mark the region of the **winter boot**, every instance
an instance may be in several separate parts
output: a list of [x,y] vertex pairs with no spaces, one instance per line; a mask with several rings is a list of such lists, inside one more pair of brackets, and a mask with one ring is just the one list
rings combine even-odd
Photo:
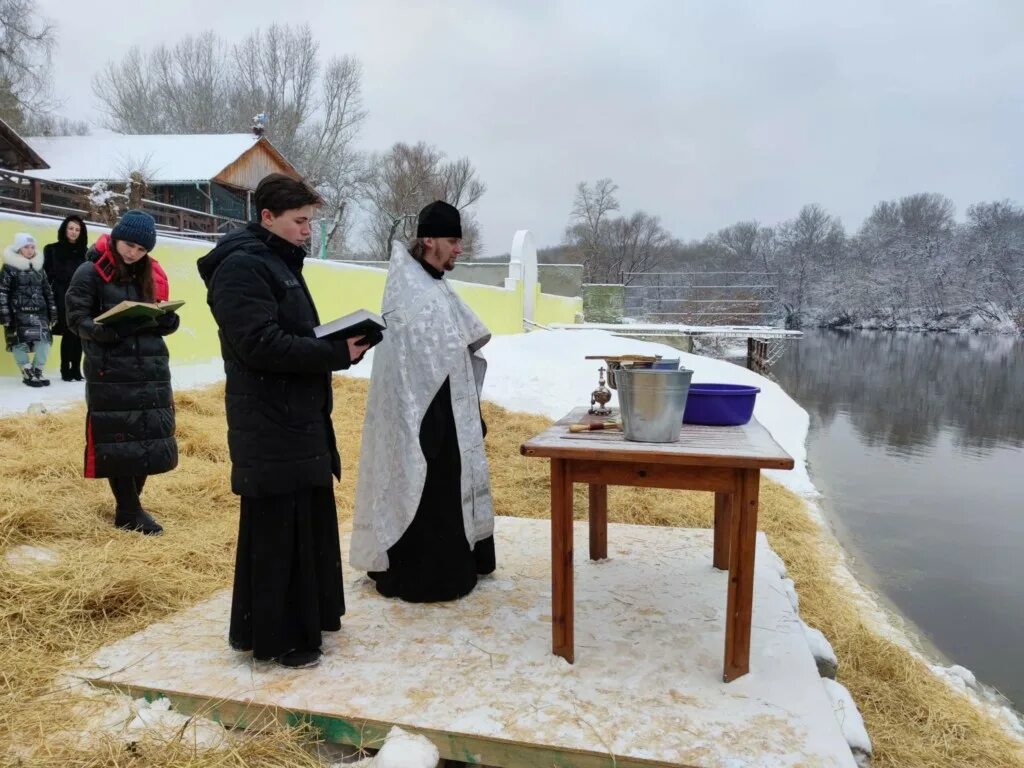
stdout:
[[158,535],[162,533],[163,529],[151,515],[140,507],[140,508],[134,511],[123,512],[121,509],[116,509],[114,523],[117,528],[130,531],[137,531],[147,535]]
[[30,367],[26,367],[22,369],[23,379],[23,383],[28,386],[36,388],[44,386],[44,385],[36,380],[34,373],[34,369]]
[[50,381],[42,376],[42,371],[37,367],[33,367],[31,371],[34,378],[37,383],[37,386],[50,386]]
[[273,659],[275,663],[286,668],[297,669],[313,667],[318,665],[321,657],[321,653],[320,649],[310,650],[301,650],[297,649],[288,652],[280,656]]

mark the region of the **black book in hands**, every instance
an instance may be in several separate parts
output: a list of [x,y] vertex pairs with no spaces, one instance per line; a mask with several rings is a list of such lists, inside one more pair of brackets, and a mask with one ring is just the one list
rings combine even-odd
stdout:
[[383,332],[386,328],[386,321],[380,316],[363,308],[330,322],[314,327],[314,333],[317,338],[323,338],[329,336],[336,336],[340,338],[353,338],[364,337],[362,343],[368,347],[374,346],[383,339]]

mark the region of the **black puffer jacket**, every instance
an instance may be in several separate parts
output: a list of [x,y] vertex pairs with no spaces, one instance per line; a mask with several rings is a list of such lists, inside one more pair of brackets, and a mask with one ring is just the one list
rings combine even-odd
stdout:
[[288,494],[303,488],[330,485],[332,473],[339,478],[341,469],[331,419],[332,406],[331,371],[349,368],[350,360],[345,340],[315,338],[313,330],[320,320],[302,274],[304,251],[269,232],[258,223],[226,234],[212,251],[198,261],[199,272],[208,287],[208,303],[217,322],[226,374],[226,408],[229,450],[232,462],[232,489],[236,494],[257,497]]
[[[177,330],[180,321],[176,313],[162,316],[157,327],[137,333],[119,333],[114,326],[94,323],[93,318],[124,300],[144,301],[138,279],[121,284],[106,270],[100,270],[94,261],[103,261],[102,255],[92,248],[88,260],[74,272],[66,298],[68,329],[81,337],[85,360],[87,414],[85,468],[85,477],[113,477],[151,475],[171,471],[178,462],[168,350],[162,337]],[[152,268],[146,257],[135,265],[135,269]]]
[[9,352],[15,344],[51,341],[50,327],[56,320],[56,307],[52,290],[43,270],[43,255],[39,252],[31,261],[7,246],[3,254],[3,266],[0,270],[0,325],[4,325],[6,348]]
[[[76,269],[85,261],[87,250],[87,229],[83,220],[76,215],[70,215],[61,224],[58,230],[58,241],[45,246],[43,250],[44,256],[44,268],[54,294],[57,306],[57,322],[52,331],[55,335],[67,332],[64,296],[70,284],[71,279]],[[69,220],[77,222],[81,230],[80,235],[74,243],[68,242],[66,231]]]

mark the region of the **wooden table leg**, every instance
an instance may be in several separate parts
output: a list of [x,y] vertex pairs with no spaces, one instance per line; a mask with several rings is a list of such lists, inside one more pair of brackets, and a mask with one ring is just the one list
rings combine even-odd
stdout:
[[551,462],[551,513],[552,547],[552,645],[553,653],[562,657],[570,663],[574,663],[574,606],[573,583],[573,504],[572,483],[570,479],[566,460],[553,458]]
[[716,569],[729,570],[729,556],[732,506],[736,497],[732,494],[720,492],[715,492],[714,525],[713,565]]
[[758,505],[760,471],[756,469],[736,470],[735,499],[730,517],[729,535],[730,543],[729,576],[725,640],[724,681],[729,682],[749,672],[749,661]]
[[607,558],[607,485],[589,484],[589,555],[591,560],[598,560]]

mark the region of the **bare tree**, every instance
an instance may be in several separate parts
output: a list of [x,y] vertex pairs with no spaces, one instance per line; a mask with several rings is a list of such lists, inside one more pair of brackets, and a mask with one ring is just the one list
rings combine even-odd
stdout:
[[155,66],[151,66],[138,47],[132,47],[120,62],[108,61],[102,70],[93,78],[93,92],[101,103],[108,116],[106,127],[122,133],[142,134],[171,133],[180,130],[187,133],[188,128],[169,125],[164,116],[166,111],[161,105],[162,95],[153,87]]
[[233,49],[235,72],[231,101],[235,119],[248,121],[252,115],[262,112],[270,116],[269,135],[274,143],[286,156],[296,157],[300,148],[300,130],[304,122],[312,116],[317,106],[316,91],[320,69],[318,54],[319,46],[308,24],[298,27],[274,24],[266,30],[258,29]]
[[642,211],[638,211],[629,216],[608,220],[603,228],[602,238],[606,243],[604,248],[611,257],[605,266],[606,270],[603,280],[607,282],[614,282],[622,275],[623,284],[630,284],[637,274],[651,271],[657,268],[672,240],[668,232],[661,226],[659,217],[650,215]]
[[[618,188],[610,178],[602,178],[590,185],[586,182],[578,183],[568,226],[565,233],[565,242],[572,247],[580,254],[579,258],[584,267],[584,279],[588,282],[600,282],[595,276],[599,273],[607,279],[609,255],[605,246],[606,224],[610,213],[619,209],[619,203],[614,195]],[[618,275],[613,280],[618,282]]]
[[23,122],[22,133],[27,136],[84,136],[90,134],[91,128],[88,122],[73,120],[56,114],[35,112],[29,114]]
[[774,230],[769,227],[763,227],[756,221],[743,221],[718,231],[711,239],[712,243],[722,249],[738,269],[771,272],[770,262],[775,248]]
[[829,214],[817,204],[803,206],[796,218],[779,225],[778,234],[780,243],[779,264],[782,281],[780,293],[786,310],[788,324],[798,326],[803,323],[803,315],[810,307],[814,288],[823,277],[833,274],[838,263],[845,243],[845,235],[840,219]]
[[321,82],[321,93],[315,119],[302,128],[296,140],[295,157],[301,168],[306,169],[308,181],[316,187],[324,199],[326,226],[324,236],[328,245],[337,244],[336,252],[342,250],[352,228],[354,206],[369,178],[369,168],[365,154],[355,149],[355,141],[366,114],[362,108],[361,93],[362,66],[350,56],[330,59]]
[[997,202],[976,204],[968,208],[965,236],[969,257],[965,261],[964,281],[970,283],[972,288],[970,299],[976,307],[996,301],[1010,312],[1024,314],[1024,209],[1008,200]]
[[462,216],[463,250],[469,260],[480,251],[479,230],[471,209],[487,190],[468,158],[446,161],[444,153],[434,146],[421,142],[414,145],[397,143],[386,153],[374,157],[369,182],[364,186],[369,209],[369,219],[367,227],[367,246],[379,260],[388,260],[394,239],[406,240],[414,236],[416,217],[421,208],[434,200],[444,200],[459,209]]
[[352,223],[352,205],[367,177],[367,159],[355,149],[355,141],[365,116],[361,100],[361,66],[352,57],[334,57],[321,66],[318,45],[308,24],[298,27],[277,24],[254,32],[233,47],[212,32],[186,37],[172,46],[159,45],[145,53],[136,47],[118,62],[109,62],[92,83],[95,94],[105,108],[108,127],[124,133],[209,133],[248,132],[255,114],[268,114],[267,137],[322,195],[326,203],[326,235],[329,241],[342,239]]
[[55,106],[51,93],[51,56],[55,41],[54,27],[40,18],[32,0],[0,0],[0,117],[19,131],[24,130],[26,120],[35,113],[50,113]]
[[895,201],[887,201],[877,204],[862,226],[852,252],[857,255],[857,269],[850,274],[850,279],[858,283],[866,272],[874,286],[867,288],[862,300],[877,307],[884,306],[891,317],[901,314],[912,308],[930,307],[934,310],[949,303],[955,290],[952,276],[957,267],[953,249],[955,232],[954,205],[946,197],[934,194],[914,194]]

